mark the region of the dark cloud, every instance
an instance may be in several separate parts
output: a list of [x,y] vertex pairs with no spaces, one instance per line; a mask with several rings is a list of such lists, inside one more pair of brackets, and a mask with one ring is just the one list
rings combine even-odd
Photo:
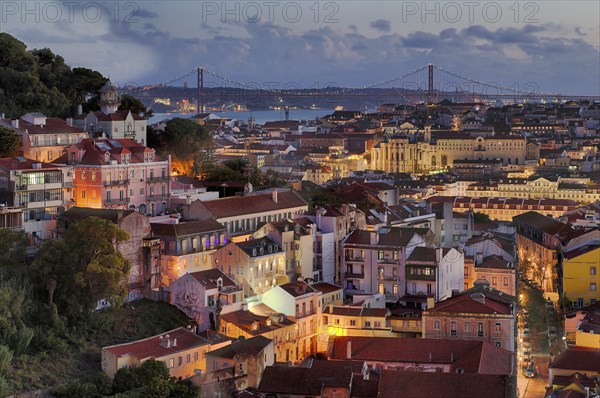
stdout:
[[388,33],[391,31],[391,22],[388,20],[383,19],[380,19],[370,22],[369,26],[372,28],[381,32]]
[[[431,63],[482,81],[494,81],[507,86],[534,80],[542,90],[585,94],[600,84],[597,74],[599,51],[580,37],[556,34],[555,25],[526,25],[521,28],[492,28],[476,25],[461,29],[449,28],[436,33],[418,31],[405,35],[389,31],[375,37],[359,33],[356,27],[345,28],[338,26],[318,27],[300,32],[294,26],[285,27],[263,21],[250,24],[196,24],[194,33],[183,36],[164,29],[155,19],[136,24],[108,24],[81,31],[73,30],[49,35],[36,26],[15,33],[18,38],[39,47],[49,46],[67,58],[67,62],[97,68],[104,74],[114,76],[116,80],[133,80],[150,83],[162,82],[200,66],[213,70],[242,82],[254,82],[262,86],[265,82],[296,83],[303,87],[321,87],[325,84],[347,86],[366,85],[397,76]],[[209,84],[219,85],[224,83],[208,76]],[[419,79],[401,84],[421,85]],[[379,28],[391,25],[387,20]]]

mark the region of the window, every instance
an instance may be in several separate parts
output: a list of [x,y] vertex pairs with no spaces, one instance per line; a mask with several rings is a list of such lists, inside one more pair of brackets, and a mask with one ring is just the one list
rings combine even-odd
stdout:
[[376,329],[380,329],[381,327],[381,323],[380,321],[376,321],[374,322],[374,326]]
[[172,359],[169,359],[168,367],[171,368],[175,367],[174,366],[174,358],[170,358]]
[[434,320],[433,324],[433,328],[434,330],[438,330],[439,332],[440,328],[440,320]]
[[496,341],[495,344],[497,347],[501,348],[502,345],[500,341]]
[[384,251],[378,251],[378,258],[379,260],[383,260],[384,258]]
[[86,198],[86,192],[85,190],[81,190],[81,198],[84,199]]
[[356,320],[350,320],[350,326],[356,326]]
[[593,283],[590,283],[590,291],[595,291],[597,290],[597,286],[595,282],[591,282]]
[[590,275],[596,275],[596,272],[597,270],[595,266],[591,266],[590,269]]
[[365,328],[369,328],[371,327],[371,323],[370,321],[366,321],[364,322]]
[[497,285],[497,278],[496,276],[492,276],[492,285],[495,286]]
[[194,361],[197,362],[198,360],[198,356],[199,358],[198,352],[195,352],[194,355]]
[[380,294],[384,294],[385,292],[384,284],[382,283],[381,282],[378,286],[378,291]]
[[502,332],[501,323],[497,322],[495,324],[495,329],[496,333],[500,333]]
[[503,284],[505,287],[509,286],[509,278],[507,277],[503,277]]
[[477,334],[479,337],[483,337],[484,335],[484,327],[483,323],[479,322],[478,325],[478,330]]
[[190,363],[191,361],[191,354],[187,354],[186,359],[186,363]]

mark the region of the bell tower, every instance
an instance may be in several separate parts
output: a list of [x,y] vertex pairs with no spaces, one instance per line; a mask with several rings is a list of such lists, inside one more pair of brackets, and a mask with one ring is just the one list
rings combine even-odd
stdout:
[[100,90],[100,98],[99,102],[100,108],[103,113],[108,114],[115,113],[120,105],[120,97],[116,87],[112,84],[109,79],[105,84]]

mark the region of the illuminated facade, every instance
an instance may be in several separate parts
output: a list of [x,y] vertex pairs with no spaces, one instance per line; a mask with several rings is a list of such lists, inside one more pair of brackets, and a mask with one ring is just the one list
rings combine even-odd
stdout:
[[452,167],[455,160],[486,160],[499,159],[504,164],[524,165],[526,156],[526,141],[524,137],[515,135],[493,135],[489,136],[479,135],[475,132],[469,133],[446,131],[430,131],[427,126],[421,142],[417,136],[401,135],[392,136],[374,146],[371,152],[371,169],[389,172],[411,172],[424,173],[437,170],[442,170]]
[[132,209],[145,214],[154,215],[165,212],[169,204],[171,163],[170,156],[167,160],[157,159],[154,149],[149,148],[128,139],[110,140],[94,140],[86,139],[79,144],[68,147],[65,154],[55,162],[73,166],[75,190],[74,197],[76,205],[80,207],[126,209]]

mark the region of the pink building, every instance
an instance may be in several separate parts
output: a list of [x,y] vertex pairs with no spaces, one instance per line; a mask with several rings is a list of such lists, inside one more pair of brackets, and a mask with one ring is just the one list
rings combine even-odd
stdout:
[[131,139],[103,139],[97,140],[85,139],[81,143],[67,147],[64,154],[55,163],[73,165],[75,191],[73,196],[75,205],[80,207],[126,209],[136,210],[144,214],[154,215],[164,212],[169,205],[171,162],[170,157],[164,160],[157,157],[154,150],[136,142]]
[[436,339],[477,340],[485,341],[507,350],[514,351],[515,347],[514,330],[515,326],[514,305],[514,298],[499,291],[490,288],[488,283],[468,290],[436,304],[433,308],[429,308],[422,313],[423,338]]

